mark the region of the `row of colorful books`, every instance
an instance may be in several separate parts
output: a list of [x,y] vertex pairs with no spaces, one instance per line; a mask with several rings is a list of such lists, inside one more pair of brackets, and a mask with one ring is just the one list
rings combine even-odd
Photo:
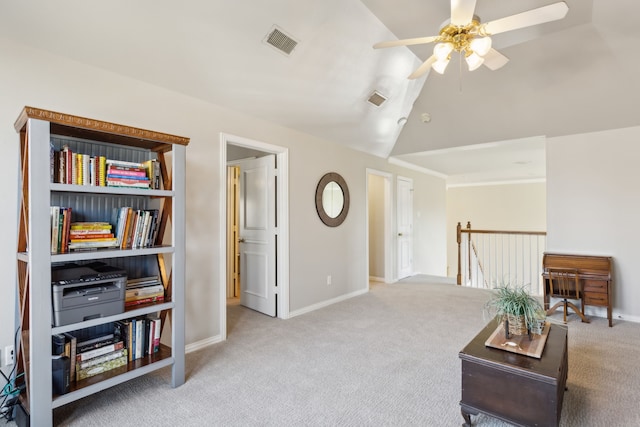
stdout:
[[150,277],[145,277],[127,280],[125,295],[125,307],[129,307],[151,303],[163,302],[165,298],[165,290],[160,280],[159,276],[148,276]]
[[140,359],[158,352],[160,348],[160,339],[162,328],[161,319],[155,315],[149,315],[147,316],[123,320],[115,322],[115,334],[125,343],[125,347],[129,350],[127,354],[128,361]]
[[65,253],[74,250],[117,247],[117,240],[112,230],[111,224],[107,222],[72,222],[72,208],[68,207],[52,206],[50,211],[51,219],[51,254]]
[[129,207],[122,207],[114,210],[113,218],[113,222],[116,226],[115,230],[116,246],[122,249],[133,249],[154,246],[156,240],[159,232],[159,210],[155,209],[142,210]]
[[141,162],[133,162],[108,159],[104,156],[91,156],[87,154],[75,153],[70,149],[68,145],[64,145],[60,151],[52,150],[50,165],[51,169],[51,181],[55,183],[96,186],[110,186],[152,189],[160,189],[160,166],[158,161],[154,159]]
[[61,395],[69,392],[71,383],[78,381],[124,366],[129,362],[157,353],[160,347],[161,319],[154,314],[145,317],[123,320],[108,324],[112,330],[92,337],[83,336],[82,331],[77,331],[53,335],[52,340],[52,354],[53,388],[54,394]]
[[104,248],[110,248],[133,249],[153,246],[158,236],[159,230],[159,210],[155,209],[144,210],[134,209],[130,207],[122,207],[114,210],[113,222],[115,226],[115,231],[112,224],[108,222],[72,222],[72,207],[51,206],[50,210],[51,224],[51,254],[66,253],[72,250],[82,250]]

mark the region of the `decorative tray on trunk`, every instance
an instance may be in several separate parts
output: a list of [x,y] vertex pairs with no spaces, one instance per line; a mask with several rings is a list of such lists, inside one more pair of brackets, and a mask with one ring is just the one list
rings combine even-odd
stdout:
[[545,321],[544,327],[541,334],[521,335],[512,335],[507,339],[505,335],[504,322],[500,322],[495,330],[485,342],[486,346],[495,348],[514,353],[536,358],[540,359],[550,330],[550,322]]

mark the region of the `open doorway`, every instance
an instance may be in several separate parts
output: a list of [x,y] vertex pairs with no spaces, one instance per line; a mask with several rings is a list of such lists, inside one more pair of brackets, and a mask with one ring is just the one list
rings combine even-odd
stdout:
[[370,283],[380,282],[387,283],[393,283],[393,275],[392,214],[391,191],[392,174],[371,169],[367,169],[367,211],[368,233],[368,274]]
[[[220,322],[222,340],[227,338],[227,303],[236,304],[241,303],[257,311],[281,318],[289,318],[288,247],[288,149],[228,134],[221,134],[221,206],[225,206],[226,215],[221,216],[221,236],[227,236],[221,248],[228,256],[222,257],[220,279]],[[260,188],[265,185],[269,186],[272,196],[264,196]],[[243,204],[243,197],[249,197],[252,202]],[[255,211],[242,211],[248,207]],[[259,224],[269,224],[266,228]],[[263,242],[265,235],[269,240]],[[245,271],[248,265],[253,267]]]

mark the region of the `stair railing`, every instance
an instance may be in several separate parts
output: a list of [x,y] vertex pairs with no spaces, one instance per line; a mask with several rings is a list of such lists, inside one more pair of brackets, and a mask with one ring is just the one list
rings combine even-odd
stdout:
[[457,284],[477,288],[493,288],[502,284],[519,285],[527,285],[531,287],[531,293],[535,295],[543,295],[541,272],[543,254],[546,248],[546,232],[490,230],[472,230],[471,225],[468,221],[465,229],[458,222],[456,233],[458,259]]

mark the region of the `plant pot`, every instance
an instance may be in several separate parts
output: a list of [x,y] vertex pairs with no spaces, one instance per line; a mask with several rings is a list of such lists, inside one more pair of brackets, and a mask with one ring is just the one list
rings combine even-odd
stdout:
[[510,314],[505,315],[505,319],[507,323],[505,330],[508,330],[509,335],[528,335],[528,329],[525,320],[524,316],[517,316]]

